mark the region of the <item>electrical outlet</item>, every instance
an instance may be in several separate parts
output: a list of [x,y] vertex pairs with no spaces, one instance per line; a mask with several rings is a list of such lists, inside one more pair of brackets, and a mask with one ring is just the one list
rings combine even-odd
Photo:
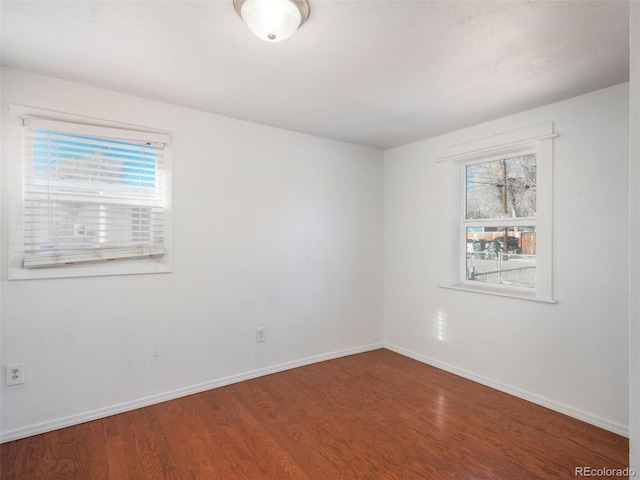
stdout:
[[256,342],[264,342],[266,339],[266,327],[260,327],[256,328]]
[[25,380],[24,375],[24,364],[20,363],[20,364],[5,365],[5,384],[8,386],[23,384]]

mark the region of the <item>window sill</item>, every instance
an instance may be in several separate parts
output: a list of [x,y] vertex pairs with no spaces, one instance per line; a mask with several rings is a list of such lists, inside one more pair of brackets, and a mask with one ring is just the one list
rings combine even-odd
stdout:
[[89,277],[121,275],[172,273],[169,255],[156,258],[147,258],[125,259],[107,262],[101,262],[44,268],[22,268],[20,255],[15,255],[15,265],[9,265],[8,272],[8,280],[28,280],[62,278]]
[[539,297],[534,293],[507,291],[499,288],[483,286],[471,286],[464,284],[439,284],[438,287],[448,289],[483,294],[519,299],[553,304],[557,303],[556,299]]

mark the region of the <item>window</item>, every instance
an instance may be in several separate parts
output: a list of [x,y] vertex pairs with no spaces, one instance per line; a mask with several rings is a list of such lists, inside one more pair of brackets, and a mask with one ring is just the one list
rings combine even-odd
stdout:
[[466,241],[466,280],[484,283],[532,288],[536,287],[536,205],[537,165],[535,152],[528,152],[508,157],[462,164],[465,198],[464,205],[465,215],[463,223]]
[[551,207],[552,140],[555,136],[552,123],[545,123],[449,147],[439,161],[449,163],[452,172],[451,259],[446,278],[440,286],[484,293],[525,298],[552,302]]
[[165,258],[167,243],[167,187],[165,151],[170,139],[168,134],[133,130],[47,119],[23,115],[21,226],[20,256],[10,269],[10,278],[33,278],[169,271]]

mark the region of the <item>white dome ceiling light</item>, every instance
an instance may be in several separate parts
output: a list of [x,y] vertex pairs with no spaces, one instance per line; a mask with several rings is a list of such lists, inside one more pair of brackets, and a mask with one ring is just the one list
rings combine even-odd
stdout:
[[308,19],[310,12],[310,7],[307,0],[233,0],[234,8],[246,24],[250,31],[263,40],[270,42],[278,42],[290,37]]

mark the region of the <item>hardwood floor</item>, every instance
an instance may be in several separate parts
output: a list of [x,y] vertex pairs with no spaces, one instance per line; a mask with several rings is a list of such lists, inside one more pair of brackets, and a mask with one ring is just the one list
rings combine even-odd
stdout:
[[301,479],[322,480],[345,479],[501,479],[566,479],[575,477],[575,467],[624,469],[628,464],[628,439],[385,350],[375,351],[328,361],[228,386],[103,419],[0,445],[1,476],[2,480],[92,479],[227,479]]

